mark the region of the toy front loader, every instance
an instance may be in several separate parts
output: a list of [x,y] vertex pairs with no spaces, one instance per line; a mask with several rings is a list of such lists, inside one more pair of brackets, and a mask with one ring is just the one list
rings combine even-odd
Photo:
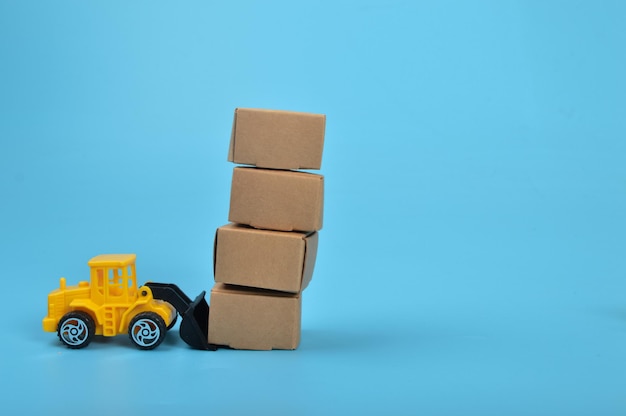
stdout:
[[167,302],[173,306],[182,318],[180,325],[180,337],[192,348],[204,350],[216,350],[216,347],[208,343],[208,325],[209,307],[205,297],[205,291],[203,291],[192,301],[176,284],[148,282],[144,285],[151,289],[154,299],[159,299]]

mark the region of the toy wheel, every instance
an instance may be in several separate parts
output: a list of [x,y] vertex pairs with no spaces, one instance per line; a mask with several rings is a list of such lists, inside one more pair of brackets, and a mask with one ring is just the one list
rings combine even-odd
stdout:
[[63,316],[58,325],[58,335],[62,343],[72,349],[77,349],[85,347],[91,342],[95,333],[95,323],[89,314],[79,311],[73,311],[75,312],[70,312]]
[[129,327],[129,336],[132,342],[139,348],[143,350],[148,350],[156,348],[164,339],[166,332],[166,326],[164,320],[157,314],[153,312],[144,312],[136,315],[131,321]]
[[171,323],[166,327],[167,331],[168,331],[173,328],[176,323],[178,319],[178,315],[177,313],[174,317],[174,318]]

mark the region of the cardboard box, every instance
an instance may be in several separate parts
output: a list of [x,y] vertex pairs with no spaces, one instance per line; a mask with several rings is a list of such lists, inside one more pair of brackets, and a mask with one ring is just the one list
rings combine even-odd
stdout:
[[208,336],[208,343],[239,349],[260,350],[283,349],[296,349],[300,343],[301,323],[301,295],[247,288],[235,287],[217,283],[211,291]]
[[316,231],[322,229],[323,211],[323,197],[324,183],[322,175],[303,172],[275,170],[246,167],[235,167],[233,173],[229,217],[230,222],[245,224],[256,228],[283,231]]
[[228,160],[232,162],[266,168],[283,169],[320,169],[322,156],[325,130],[325,115],[296,112],[271,110],[239,108],[235,110]]
[[215,238],[214,251],[214,274],[216,282],[296,293],[305,289],[311,280],[317,252],[318,238],[317,232],[304,233],[300,232],[287,232],[256,229],[236,224],[228,224],[217,229]]

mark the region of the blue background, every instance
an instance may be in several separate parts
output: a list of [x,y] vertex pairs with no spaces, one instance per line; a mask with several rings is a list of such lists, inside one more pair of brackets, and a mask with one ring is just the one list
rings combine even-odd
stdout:
[[[231,414],[612,415],[626,415],[626,24],[626,3],[619,1],[336,1],[302,2],[268,0],[263,2],[67,1],[0,1],[0,245],[3,339],[0,349],[0,412],[144,415],[170,414]],[[123,337],[96,341],[85,350],[72,351],[62,347],[54,334],[41,331],[47,295],[64,275],[70,284],[88,278],[87,260],[98,253],[137,252],[139,279],[178,283],[190,296],[211,288],[213,231],[227,222],[232,165],[226,159],[234,107],[254,107],[326,113],[327,127],[322,173],[326,176],[325,217],[314,279],[303,295],[302,343],[297,351],[193,351],[173,333],[157,351],[139,352]]]

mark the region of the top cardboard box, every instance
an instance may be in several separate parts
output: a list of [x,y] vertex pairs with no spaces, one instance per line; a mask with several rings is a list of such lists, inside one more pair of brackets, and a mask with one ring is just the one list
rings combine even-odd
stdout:
[[297,112],[272,110],[236,108],[234,118],[228,160],[234,163],[274,169],[320,169],[321,165],[325,130],[326,115]]

